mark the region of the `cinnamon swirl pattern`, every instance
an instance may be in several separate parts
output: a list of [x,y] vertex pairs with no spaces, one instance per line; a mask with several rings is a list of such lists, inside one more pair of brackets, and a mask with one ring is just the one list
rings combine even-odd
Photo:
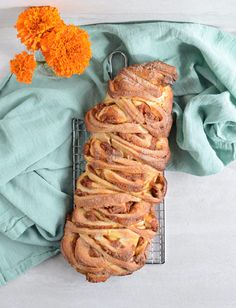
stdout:
[[173,98],[173,93],[170,86],[177,78],[176,68],[158,61],[123,68],[115,79],[109,82],[107,95],[103,102],[88,111],[85,118],[87,130],[92,134],[84,148],[84,156],[87,163],[85,172],[77,179],[76,190],[74,197],[74,211],[66,221],[64,236],[61,243],[61,249],[64,256],[75,269],[85,275],[89,282],[99,282],[107,280],[111,275],[127,275],[141,268],[145,263],[150,242],[158,230],[158,222],[155,216],[154,206],[162,201],[166,192],[166,181],[163,175],[163,171],[170,157],[170,153],[167,138],[171,129],[172,121],[171,115]]

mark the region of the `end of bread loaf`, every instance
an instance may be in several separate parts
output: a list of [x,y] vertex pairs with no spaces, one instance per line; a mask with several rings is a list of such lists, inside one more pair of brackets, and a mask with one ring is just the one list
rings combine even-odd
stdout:
[[176,68],[160,61],[155,61],[142,64],[136,64],[122,69],[114,79],[109,82],[108,92],[111,97],[114,98],[121,96],[126,97],[140,97],[146,99],[154,100],[162,95],[164,88],[173,84],[177,80],[178,76]]

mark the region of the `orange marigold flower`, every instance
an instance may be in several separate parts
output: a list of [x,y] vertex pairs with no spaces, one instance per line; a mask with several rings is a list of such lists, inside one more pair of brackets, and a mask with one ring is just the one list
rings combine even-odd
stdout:
[[32,7],[27,9],[19,15],[17,22],[15,26],[18,33],[17,37],[19,37],[22,43],[25,44],[28,50],[36,50],[40,48],[40,42],[42,37],[45,32],[51,31],[55,27],[60,25],[64,25],[64,23],[61,19],[58,12],[57,8],[52,7],[48,6],[43,6],[41,7]]
[[33,54],[29,54],[25,51],[24,51],[21,53],[16,55],[14,59],[10,61],[10,64],[11,72],[16,75],[17,81],[27,83],[31,83],[33,74],[36,67],[36,62]]
[[74,74],[81,74],[89,64],[89,61],[92,55],[90,42],[88,33],[84,30],[76,26],[72,25],[70,25],[56,28],[51,32],[44,36],[41,42],[41,49],[47,63],[54,71],[58,76],[70,77]]

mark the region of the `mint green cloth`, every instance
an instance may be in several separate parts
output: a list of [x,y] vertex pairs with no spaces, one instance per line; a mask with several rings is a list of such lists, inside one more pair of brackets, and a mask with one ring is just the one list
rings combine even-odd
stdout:
[[35,265],[59,252],[59,241],[62,236],[66,213],[71,210],[71,117],[83,117],[85,112],[104,97],[108,78],[106,56],[116,49],[127,53],[131,64],[159,59],[177,67],[179,78],[174,86],[175,98],[173,113],[175,121],[172,131],[170,141],[172,152],[172,160],[168,169],[192,173],[198,175],[206,175],[218,172],[227,164],[236,158],[236,37],[211,27],[186,23],[149,22],[145,23],[106,25],[95,25],[83,27],[90,32],[93,51],[93,59],[85,74],[68,79],[52,79],[36,73],[31,85],[18,84],[14,76],[7,77],[0,85],[0,284],[4,284]]

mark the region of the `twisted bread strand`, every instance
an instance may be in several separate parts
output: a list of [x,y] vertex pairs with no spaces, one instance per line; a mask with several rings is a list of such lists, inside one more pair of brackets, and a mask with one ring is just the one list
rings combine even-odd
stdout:
[[104,101],[87,112],[85,119],[86,127],[92,134],[84,148],[84,155],[87,163],[85,172],[78,178],[74,198],[74,211],[67,221],[65,228],[65,233],[61,244],[62,252],[71,265],[78,271],[86,275],[87,279],[92,282],[104,281],[112,275],[127,275],[143,266],[146,260],[148,246],[158,229],[158,224],[154,210],[154,205],[162,201],[166,192],[166,181],[163,175],[163,171],[170,157],[168,142],[168,137],[172,122],[171,112],[172,108],[173,94],[170,86],[177,78],[175,68],[158,61],[139,65],[134,65],[122,70],[113,81],[109,81],[108,93]]

